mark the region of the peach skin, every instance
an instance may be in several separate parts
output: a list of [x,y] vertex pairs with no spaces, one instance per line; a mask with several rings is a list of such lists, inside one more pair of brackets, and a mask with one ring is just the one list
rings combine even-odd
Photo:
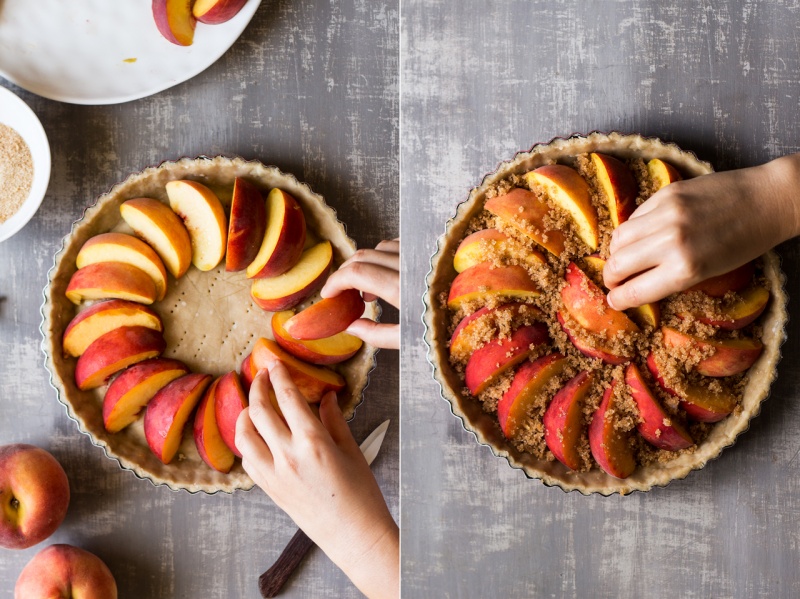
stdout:
[[244,270],[257,256],[265,235],[267,222],[266,204],[260,190],[254,185],[241,177],[236,177],[234,184],[230,213],[226,257],[226,271],[231,272]]
[[242,457],[235,444],[235,434],[236,422],[241,411],[248,406],[248,399],[243,387],[242,381],[235,371],[231,371],[219,378],[215,394],[215,416],[220,437],[225,445],[238,457]]
[[629,442],[630,434],[622,432],[615,427],[616,403],[615,388],[620,382],[614,381],[605,392],[600,405],[594,414],[589,426],[589,442],[592,455],[600,467],[611,476],[622,479],[626,478],[632,474],[636,467],[636,463],[632,448]]
[[708,357],[701,359],[694,368],[701,375],[713,377],[726,377],[743,372],[750,368],[760,355],[763,349],[763,344],[755,339],[744,338],[720,340],[709,339],[704,340],[668,327],[661,327],[665,346],[671,348],[704,351],[713,350],[712,354]]
[[117,328],[124,326],[143,326],[160,332],[164,331],[161,319],[153,310],[139,303],[122,300],[107,300],[98,302],[77,314],[70,322],[65,330],[62,340],[62,346],[66,354],[78,357],[97,339],[103,335]]
[[152,0],[152,9],[154,20],[160,33],[165,39],[174,44],[184,46],[192,46],[196,22],[195,18],[192,12],[192,2],[188,0]]
[[299,340],[316,340],[330,337],[347,329],[349,325],[360,317],[364,313],[365,305],[360,292],[355,289],[348,289],[333,297],[322,299],[288,319],[284,326],[287,333],[292,337]]
[[148,305],[153,303],[157,296],[156,287],[151,278],[142,270],[130,264],[120,262],[102,262],[89,265],[76,271],[72,276],[66,290],[66,297],[75,304],[79,304],[84,300],[107,299],[119,299],[137,302]]
[[274,340],[287,352],[304,361],[319,365],[328,365],[343,362],[356,354],[363,344],[362,340],[346,332],[341,332],[329,337],[316,340],[301,340],[293,338],[285,329],[285,324],[293,315],[292,311],[274,312],[271,323]]
[[585,398],[594,383],[594,375],[588,371],[582,371],[568,382],[552,399],[545,412],[543,418],[545,441],[550,450],[560,462],[572,470],[579,471],[584,463],[579,451],[580,441],[585,429],[583,422],[583,410]]
[[75,369],[75,382],[79,389],[86,390],[100,387],[114,374],[136,363],[159,356],[167,346],[162,333],[146,327],[134,326],[132,327],[121,327],[113,330],[94,341],[78,359]]
[[197,450],[204,462],[210,467],[220,472],[227,473],[232,468],[234,461],[234,455],[221,437],[216,415],[216,390],[220,379],[216,379],[208,388],[199,405],[194,419],[193,434]]
[[266,231],[258,252],[252,263],[247,266],[246,275],[249,278],[275,277],[287,272],[295,266],[301,258],[306,238],[306,225],[303,211],[295,199],[288,193],[276,188],[271,190],[266,200],[267,220]]
[[599,184],[606,201],[612,223],[616,227],[628,220],[636,207],[636,200],[639,190],[638,185],[630,169],[621,161],[611,156],[592,152],[591,159]]
[[115,579],[105,563],[92,553],[67,544],[56,544],[43,549],[33,557],[23,569],[16,583],[13,599],[50,599],[66,597],[70,599],[117,599],[117,587]]

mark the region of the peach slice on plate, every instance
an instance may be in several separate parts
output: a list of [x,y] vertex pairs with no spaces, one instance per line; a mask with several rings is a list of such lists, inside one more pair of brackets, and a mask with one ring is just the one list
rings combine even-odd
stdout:
[[457,275],[451,286],[448,301],[448,307],[452,310],[456,311],[465,303],[477,300],[487,301],[492,297],[503,297],[522,300],[533,298],[541,293],[525,268],[518,266],[493,267],[490,263],[484,262],[470,268]]
[[536,323],[529,326],[523,326],[518,329],[508,338],[494,340],[472,353],[467,364],[465,372],[465,382],[472,395],[478,395],[495,382],[501,374],[523,361],[541,344],[549,342],[547,327],[544,323]]
[[239,415],[248,405],[248,398],[242,385],[242,381],[235,371],[231,371],[219,378],[215,391],[215,415],[218,431],[223,442],[234,455],[241,458],[241,454],[235,445],[235,433],[236,423]]
[[306,238],[306,226],[303,210],[292,196],[280,189],[271,189],[266,201],[267,219],[266,230],[258,252],[252,263],[247,266],[246,273],[247,278],[256,278],[275,277],[287,272],[295,266],[301,258]]
[[183,276],[190,266],[192,257],[192,248],[190,236],[183,223],[170,207],[160,201],[150,198],[136,198],[124,202],[120,207],[120,213],[123,219],[134,231],[137,236],[145,240],[157,253],[161,258],[168,271],[176,278]]
[[692,446],[694,442],[685,427],[666,412],[661,404],[651,391],[635,364],[630,364],[625,371],[625,381],[638,408],[641,420],[637,427],[638,431],[646,441],[657,448],[672,451],[680,450]]
[[564,233],[557,229],[552,229],[547,221],[551,211],[547,203],[540,199],[531,191],[520,188],[516,188],[505,194],[489,199],[485,204],[485,209],[501,219],[507,225],[513,227],[553,254],[559,256],[564,250],[565,238]]
[[580,439],[584,429],[583,422],[583,406],[585,397],[591,389],[594,382],[594,375],[588,371],[582,371],[572,379],[553,397],[544,414],[543,421],[545,441],[549,449],[561,463],[573,470],[580,470],[583,463],[579,450]]
[[508,311],[508,318],[512,318],[517,315],[522,313],[533,319],[540,319],[544,314],[536,307],[531,305],[516,303],[508,303],[495,307],[484,307],[465,317],[458,324],[451,337],[450,346],[450,354],[459,357],[466,357],[478,348],[473,346],[470,339],[474,330],[481,325],[480,319],[484,316],[494,316]]
[[72,276],[66,290],[66,297],[75,304],[80,304],[83,300],[106,299],[119,299],[146,304],[152,304],[157,296],[156,287],[151,278],[142,270],[130,264],[119,262],[98,262],[77,270]]
[[246,395],[249,395],[249,391],[257,372],[252,362],[252,355],[250,352],[243,360],[240,369],[240,376],[242,387]]
[[522,424],[526,421],[530,407],[548,391],[554,379],[561,376],[569,361],[565,357],[557,353],[552,353],[522,365],[515,374],[511,385],[498,403],[497,412],[499,424],[506,438],[510,439],[516,436]]
[[284,326],[287,333],[296,340],[316,340],[330,337],[344,330],[364,313],[365,304],[359,291],[354,289],[347,289],[335,297],[322,299],[288,319]]
[[196,19],[192,13],[192,0],[152,0],[152,11],[155,22],[159,31],[165,39],[176,45],[187,46],[192,45],[196,22]]
[[293,338],[285,329],[287,323],[292,317],[293,311],[274,312],[271,323],[274,339],[282,348],[299,359],[318,365],[328,365],[338,363],[346,360],[353,356],[363,345],[362,340],[345,332],[341,332],[329,337],[316,340],[301,340]]
[[154,455],[164,464],[170,463],[179,449],[184,428],[194,409],[212,380],[211,375],[194,373],[177,378],[161,389],[147,405],[144,421],[144,430],[147,443]]
[[647,164],[648,173],[650,178],[653,181],[655,192],[674,182],[682,180],[680,173],[671,165],[659,159],[656,158],[649,161]]
[[689,350],[695,349],[702,352],[713,350],[712,354],[708,357],[701,359],[694,368],[700,374],[712,377],[726,377],[743,372],[750,368],[760,355],[763,349],[763,344],[756,339],[744,338],[719,340],[699,338],[668,327],[661,327],[665,347]]
[[76,357],[80,356],[94,341],[103,335],[117,328],[124,326],[143,326],[160,332],[164,329],[160,317],[151,309],[139,303],[122,300],[108,300],[99,302],[80,312],[72,319],[65,330],[62,341],[63,350],[69,355]]
[[636,468],[636,463],[632,447],[629,442],[630,434],[617,429],[615,425],[615,417],[618,403],[615,394],[615,388],[619,383],[615,380],[604,394],[601,404],[595,412],[589,426],[589,442],[592,455],[600,467],[611,476],[622,479],[626,478],[631,475]]
[[166,347],[166,343],[161,332],[141,326],[117,328],[103,335],[93,342],[79,358],[75,368],[75,381],[79,389],[86,390],[102,386],[110,376],[131,365],[160,355]]
[[696,291],[700,291],[712,297],[719,298],[724,297],[729,291],[738,292],[749,286],[755,272],[755,267],[753,262],[749,262],[734,270],[708,279],[697,284],[689,288],[686,292]]
[[241,9],[248,0],[196,0],[193,5],[192,10],[194,17],[199,21],[206,24],[220,24],[226,22],[234,17]]
[[597,250],[599,243],[599,229],[597,212],[591,201],[591,192],[589,186],[580,174],[573,168],[563,165],[554,164],[540,167],[526,174],[525,179],[532,188],[542,190],[549,199],[568,214],[575,226],[575,231],[579,238],[593,251]]
[[162,261],[151,247],[136,237],[125,234],[112,232],[98,235],[91,238],[83,245],[76,259],[76,268],[81,269],[91,264],[103,262],[114,262],[127,263],[144,271],[153,281],[156,287],[156,300],[160,301],[165,296],[167,285],[166,270]]
[[231,272],[244,270],[257,256],[265,234],[267,222],[266,204],[260,190],[254,185],[241,177],[237,177],[234,183],[230,213],[226,258],[226,271]]
[[217,421],[216,410],[216,392],[220,379],[216,379],[207,389],[199,405],[194,419],[193,432],[194,441],[199,454],[205,463],[212,468],[220,472],[226,473],[230,471],[234,462],[234,454],[222,439]]
[[639,191],[637,182],[629,168],[621,161],[611,156],[592,152],[591,157],[599,184],[607,203],[612,223],[615,228],[627,220],[636,208],[636,199]]
[[251,290],[251,295],[256,303],[264,310],[276,312],[292,308],[309,297],[322,287],[328,275],[333,259],[332,247],[329,241],[324,241],[303,252],[297,264],[286,272],[276,277],[254,280]]
[[[483,229],[469,235],[461,242],[454,256],[454,268],[458,273],[489,259],[490,248],[503,257],[516,256],[520,253],[514,246],[508,235],[496,229]],[[545,260],[541,253],[534,250],[526,250],[524,257],[525,261],[532,266],[545,264]]]
[[225,254],[227,242],[227,219],[222,204],[214,192],[203,184],[188,180],[177,180],[166,183],[166,190],[172,210],[183,220],[190,237],[192,249],[192,264],[201,271],[208,271],[216,267],[221,261]]
[[123,429],[135,421],[141,411],[159,390],[175,379],[188,373],[189,369],[180,361],[171,359],[153,358],[139,363],[127,369],[114,379],[109,386],[103,401],[103,414],[104,426],[108,432],[115,433]]

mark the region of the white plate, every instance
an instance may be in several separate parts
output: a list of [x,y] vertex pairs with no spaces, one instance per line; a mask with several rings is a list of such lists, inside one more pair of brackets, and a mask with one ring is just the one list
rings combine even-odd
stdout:
[[0,0],[0,75],[27,90],[50,99],[77,104],[114,104],[148,96],[190,79],[215,62],[240,37],[262,0],[249,0],[234,18],[220,25],[197,24],[193,46],[182,47],[169,42],[161,36],[153,19],[150,0]]
[[0,123],[13,128],[24,140],[30,149],[34,168],[33,182],[28,197],[18,211],[7,220],[0,225],[0,243],[10,237],[24,227],[37,211],[45,195],[49,183],[51,166],[51,157],[49,143],[43,127],[34,112],[19,98],[7,89],[0,87]]

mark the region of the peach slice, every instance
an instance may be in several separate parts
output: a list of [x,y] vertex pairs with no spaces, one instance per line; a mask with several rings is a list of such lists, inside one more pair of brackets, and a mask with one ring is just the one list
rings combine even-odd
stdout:
[[131,365],[160,355],[166,347],[166,343],[161,332],[142,326],[116,328],[95,340],[78,359],[75,370],[75,381],[79,389],[86,390],[101,387],[110,376]]
[[[231,371],[218,379],[215,396],[215,416],[219,434],[223,442],[232,453],[238,457],[242,457],[241,452],[235,447],[235,435],[236,423],[239,415],[248,405],[248,398],[243,387],[242,381],[235,371]],[[248,389],[252,382],[252,378],[248,384]]]
[[275,277],[287,272],[295,266],[301,258],[306,238],[306,226],[303,210],[292,196],[282,190],[275,188],[270,191],[266,201],[267,219],[266,231],[257,254],[252,263],[247,266],[246,273],[247,278],[256,278]]
[[66,290],[66,297],[75,304],[80,304],[83,300],[106,299],[119,299],[146,304],[152,304],[157,296],[156,288],[151,278],[142,270],[129,264],[121,262],[99,262],[77,270],[72,276]]
[[193,0],[152,0],[152,11],[155,22],[159,31],[165,39],[174,44],[184,46],[190,46],[193,42],[196,20],[192,12]]
[[463,304],[477,300],[487,301],[492,297],[501,297],[524,300],[540,295],[540,291],[529,275],[526,269],[520,266],[493,267],[490,263],[484,262],[468,269],[457,275],[451,286],[448,301],[448,307],[452,310],[458,310]]
[[580,470],[584,462],[579,452],[580,439],[584,429],[583,422],[583,406],[585,397],[591,389],[594,382],[594,375],[588,371],[582,371],[572,379],[553,397],[544,414],[543,421],[545,441],[549,449],[561,463],[573,470]]
[[618,430],[615,426],[614,417],[616,413],[616,406],[617,402],[614,391],[619,382],[613,381],[610,387],[606,390],[600,405],[594,414],[589,426],[589,442],[592,455],[600,467],[611,476],[622,479],[626,478],[632,474],[636,467],[636,463],[632,447],[629,442],[630,435]]
[[[753,322],[763,313],[770,299],[770,291],[758,286],[743,290],[733,302],[722,307],[719,314],[709,315],[698,312],[692,314],[695,319],[703,323],[718,327],[724,330],[737,330],[743,328]],[[681,312],[680,317],[685,318],[691,315]]]
[[573,346],[586,356],[592,358],[597,358],[608,364],[617,365],[630,361],[630,357],[622,355],[615,354],[613,349],[606,346],[602,340],[597,339],[593,336],[589,335],[581,335],[577,330],[573,330],[567,323],[563,314],[560,311],[556,313],[557,319]]
[[243,360],[240,369],[240,376],[242,387],[246,396],[249,395],[250,388],[254,379],[258,372],[255,368],[252,362],[252,355],[250,352]]
[[489,199],[485,204],[485,209],[501,219],[507,225],[513,227],[556,256],[560,256],[565,246],[565,234],[558,229],[554,229],[547,223],[551,210],[547,203],[540,199],[531,191],[520,188],[514,188],[509,193]]
[[758,340],[746,338],[719,340],[710,339],[706,340],[690,335],[668,327],[661,327],[665,347],[688,350],[696,349],[704,352],[713,348],[713,354],[703,359],[695,366],[695,370],[702,375],[713,377],[726,377],[743,372],[750,368],[760,355],[763,349],[763,344]]
[[108,300],[99,302],[80,312],[72,319],[65,330],[62,341],[62,347],[67,354],[76,357],[80,356],[99,337],[117,328],[124,326],[143,326],[161,332],[163,331],[163,325],[159,316],[151,309],[139,303],[122,300]]
[[627,220],[636,208],[636,199],[639,191],[637,182],[629,168],[621,161],[611,156],[592,152],[590,156],[595,169],[598,182],[606,200],[612,223],[616,227]]
[[154,358],[139,363],[127,369],[114,379],[109,386],[103,401],[103,419],[106,430],[111,433],[117,433],[135,421],[141,411],[159,390],[175,379],[188,373],[189,369],[181,361],[170,359]]
[[188,180],[177,180],[166,183],[166,190],[172,210],[183,220],[190,237],[192,249],[192,264],[201,271],[211,271],[220,263],[225,254],[227,243],[227,219],[221,202],[213,191],[199,182]]
[[478,348],[471,345],[470,338],[475,328],[480,326],[480,318],[486,315],[497,315],[503,312],[508,312],[508,318],[512,318],[521,312],[529,316],[534,319],[540,319],[543,313],[536,307],[531,305],[515,303],[506,303],[494,308],[490,307],[484,307],[465,317],[458,324],[451,337],[450,346],[450,354],[459,357],[466,357]]
[[299,340],[316,340],[330,337],[346,330],[348,326],[362,315],[366,306],[359,291],[354,289],[347,289],[335,297],[322,299],[291,317],[284,325],[286,332],[292,337]]
[[524,360],[541,344],[549,342],[549,338],[546,325],[542,323],[536,323],[529,326],[523,326],[516,330],[509,338],[496,340],[489,343],[472,353],[467,364],[465,372],[465,382],[467,387],[473,395],[477,396],[494,383],[500,375]]
[[190,266],[192,257],[192,247],[189,234],[181,220],[168,205],[151,198],[136,198],[124,202],[120,207],[120,214],[127,224],[133,229],[137,236],[145,240],[156,252],[161,258],[168,271],[176,278],[183,276]]
[[254,261],[258,253],[265,235],[267,222],[266,204],[260,190],[254,185],[241,177],[237,177],[234,183],[230,213],[226,258],[226,271],[231,272],[243,270]]
[[641,419],[637,429],[644,439],[657,448],[672,451],[676,451],[690,447],[695,443],[683,425],[668,414],[658,400],[652,393],[635,364],[630,364],[625,371],[625,381],[638,408]]
[[91,264],[103,262],[118,262],[131,264],[145,272],[153,281],[156,287],[156,300],[160,301],[165,296],[167,285],[166,270],[162,261],[151,247],[136,237],[125,234],[112,232],[98,235],[89,239],[82,247],[76,259],[76,268],[81,269]]
[[219,380],[219,377],[208,387],[198,407],[193,424],[193,435],[196,447],[200,456],[207,465],[220,472],[227,473],[231,470],[234,462],[234,454],[222,439],[217,421],[216,410],[217,401],[216,397]]
[[680,173],[671,165],[657,158],[650,160],[647,164],[648,174],[654,185],[655,192],[674,182],[682,180]]
[[738,292],[746,288],[751,283],[755,270],[755,266],[753,262],[749,262],[734,270],[711,278],[701,282],[689,288],[686,292],[696,291],[700,291],[712,297],[719,298],[724,297],[729,291]]
[[599,247],[599,231],[597,211],[592,204],[590,188],[581,175],[573,168],[563,165],[554,164],[540,167],[526,174],[525,179],[531,187],[541,189],[549,199],[570,216],[575,226],[575,231],[579,238],[593,251]]
[[[496,229],[483,229],[469,235],[461,242],[454,256],[454,268],[458,273],[489,259],[489,250],[493,249],[496,253],[505,258],[518,256],[520,252],[519,248],[515,248],[510,238],[504,233]],[[545,260],[542,254],[534,250],[525,250],[523,259],[531,266],[545,264]]]
[[679,391],[668,384],[661,373],[654,356],[650,354],[647,359],[647,367],[662,389],[681,400],[681,407],[691,419],[700,422],[706,422],[711,423],[720,421],[732,412],[738,403],[735,396],[726,391],[716,392],[701,384],[686,384],[684,389]]
[[584,257],[585,267],[586,272],[592,276],[592,278],[599,279],[602,283],[603,277],[603,271],[606,261],[599,256],[598,252]]
[[212,380],[211,375],[194,373],[177,378],[161,389],[147,405],[144,420],[144,430],[147,443],[153,453],[162,463],[167,464],[171,462],[180,447],[183,430],[191,415]]
[[345,361],[354,355],[363,345],[362,340],[345,332],[341,332],[329,337],[317,340],[301,340],[293,338],[286,330],[286,324],[292,317],[293,311],[274,312],[271,323],[274,339],[282,348],[299,359],[318,365],[329,365]]
[[223,23],[233,18],[241,9],[248,0],[195,0],[192,10],[194,17],[199,21],[206,24],[218,24]]
[[252,352],[252,361],[256,370],[268,369],[271,364],[278,362],[282,362],[288,370],[292,379],[309,403],[318,403],[324,394],[331,390],[337,392],[345,388],[346,383],[342,376],[330,369],[305,363],[297,358],[286,352],[274,341],[261,337],[256,343]]
[[530,408],[551,387],[553,380],[561,376],[569,361],[565,357],[557,353],[552,353],[522,365],[515,374],[511,385],[498,403],[497,412],[499,424],[506,438],[511,439],[515,437],[523,424],[527,421]]
[[297,264],[285,273],[273,278],[254,280],[251,290],[251,295],[256,303],[264,310],[276,312],[292,308],[309,297],[322,287],[328,275],[333,259],[332,247],[329,241],[324,241],[303,252]]

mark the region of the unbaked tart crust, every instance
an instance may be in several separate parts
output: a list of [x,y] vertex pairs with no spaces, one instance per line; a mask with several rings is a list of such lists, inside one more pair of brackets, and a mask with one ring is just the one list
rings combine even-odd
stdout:
[[[77,312],[76,306],[65,297],[65,290],[76,267],[76,257],[83,244],[94,235],[111,231],[133,233],[120,216],[119,206],[127,199],[149,197],[168,203],[164,184],[172,180],[187,179],[199,181],[212,189],[228,209],[235,177],[243,177],[265,192],[278,187],[292,195],[303,208],[307,225],[306,247],[325,238],[332,243],[336,267],[355,252],[356,245],[324,199],[294,177],[259,162],[227,157],[199,158],[165,162],[132,175],[99,198],[73,226],[56,255],[44,293],[42,330],[46,364],[59,400],[82,431],[122,467],[133,471],[137,476],[176,490],[215,492],[250,488],[254,485],[237,459],[232,470],[226,474],[213,470],[200,458],[190,431],[184,434],[178,454],[170,464],[163,464],[150,450],[145,439],[141,418],[117,434],[108,433],[103,426],[102,405],[105,387],[88,391],[78,390],[74,378],[76,359],[64,355],[61,341],[65,328]],[[243,272],[225,272],[225,260],[209,272],[202,272],[193,267],[177,281],[170,276],[166,297],[150,306],[162,317],[167,348],[162,357],[182,360],[193,371],[218,376],[232,370],[238,371],[242,360],[259,337],[273,338],[270,323],[272,314],[256,306],[250,295],[251,282]],[[346,379],[347,388],[338,395],[345,418],[351,419],[359,403],[374,365],[375,348],[364,344],[355,356],[333,368]],[[367,303],[364,317],[376,319],[380,312],[376,302]],[[320,297],[316,294],[299,305],[299,310]]]
[[[594,133],[584,136],[578,135],[538,145],[502,164],[471,191],[468,199],[458,206],[455,217],[449,220],[431,262],[425,298],[425,340],[429,348],[428,357],[443,395],[467,431],[473,432],[480,443],[489,446],[495,455],[506,458],[511,466],[523,470],[527,476],[568,491],[577,490],[584,494],[599,493],[605,495],[647,490],[683,478],[693,470],[699,469],[733,443],[757,413],[775,378],[787,321],[787,298],[778,256],[770,251],[757,261],[756,284],[767,287],[770,293],[768,306],[755,323],[745,330],[747,335],[760,337],[764,350],[746,373],[725,380],[741,393],[740,403],[730,415],[713,424],[692,424],[694,447],[674,453],[655,449],[637,437],[634,441],[640,461],[633,474],[623,479],[610,476],[594,463],[586,460],[582,471],[573,471],[558,461],[546,447],[541,434],[541,412],[528,412],[529,424],[521,436],[508,441],[497,422],[496,401],[510,386],[513,369],[495,386],[475,397],[467,390],[464,379],[464,360],[451,359],[449,346],[454,326],[460,318],[481,307],[479,302],[458,313],[447,308],[447,298],[456,275],[453,259],[460,242],[473,231],[492,227],[497,220],[483,208],[488,199],[525,185],[521,175],[545,165],[558,164],[575,167],[591,180],[591,168],[587,156],[593,152],[610,155],[643,172],[644,162],[657,158],[677,168],[685,179],[714,172],[711,165],[672,144],[636,135]],[[560,328],[547,308],[553,309],[562,300],[555,299],[546,304],[544,317],[549,329],[551,341],[547,349],[533,354],[531,360],[558,349],[557,344],[569,343],[564,335],[557,341]],[[595,359],[594,367],[604,381],[594,393],[595,404],[614,372],[618,378],[625,367],[606,365]],[[564,254],[580,263],[590,253],[584,246],[574,255],[575,246],[570,244],[570,225],[566,225],[567,248]],[[568,356],[574,373],[586,367],[588,360],[570,346]],[[600,209],[600,230],[606,244],[611,227],[607,213]],[[650,328],[636,359],[642,371],[643,346],[658,338],[659,332]],[[521,261],[534,245],[529,239],[517,245]],[[646,177],[638,177],[641,199],[650,194]],[[592,182],[593,203],[597,206],[604,203],[596,183]],[[638,415],[630,397],[627,406],[633,408],[628,428],[634,426]],[[552,286],[544,293],[555,293],[551,297],[558,298],[558,289]],[[591,415],[586,407],[584,423],[588,424]],[[651,386],[656,386],[648,372],[645,376]],[[666,306],[674,306],[677,300],[673,297]],[[589,454],[584,433],[584,454]],[[556,387],[548,390],[548,402]],[[555,268],[563,269],[568,259]],[[562,377],[559,387],[569,380]],[[556,228],[561,220],[554,218]],[[531,424],[538,417],[538,426]]]

